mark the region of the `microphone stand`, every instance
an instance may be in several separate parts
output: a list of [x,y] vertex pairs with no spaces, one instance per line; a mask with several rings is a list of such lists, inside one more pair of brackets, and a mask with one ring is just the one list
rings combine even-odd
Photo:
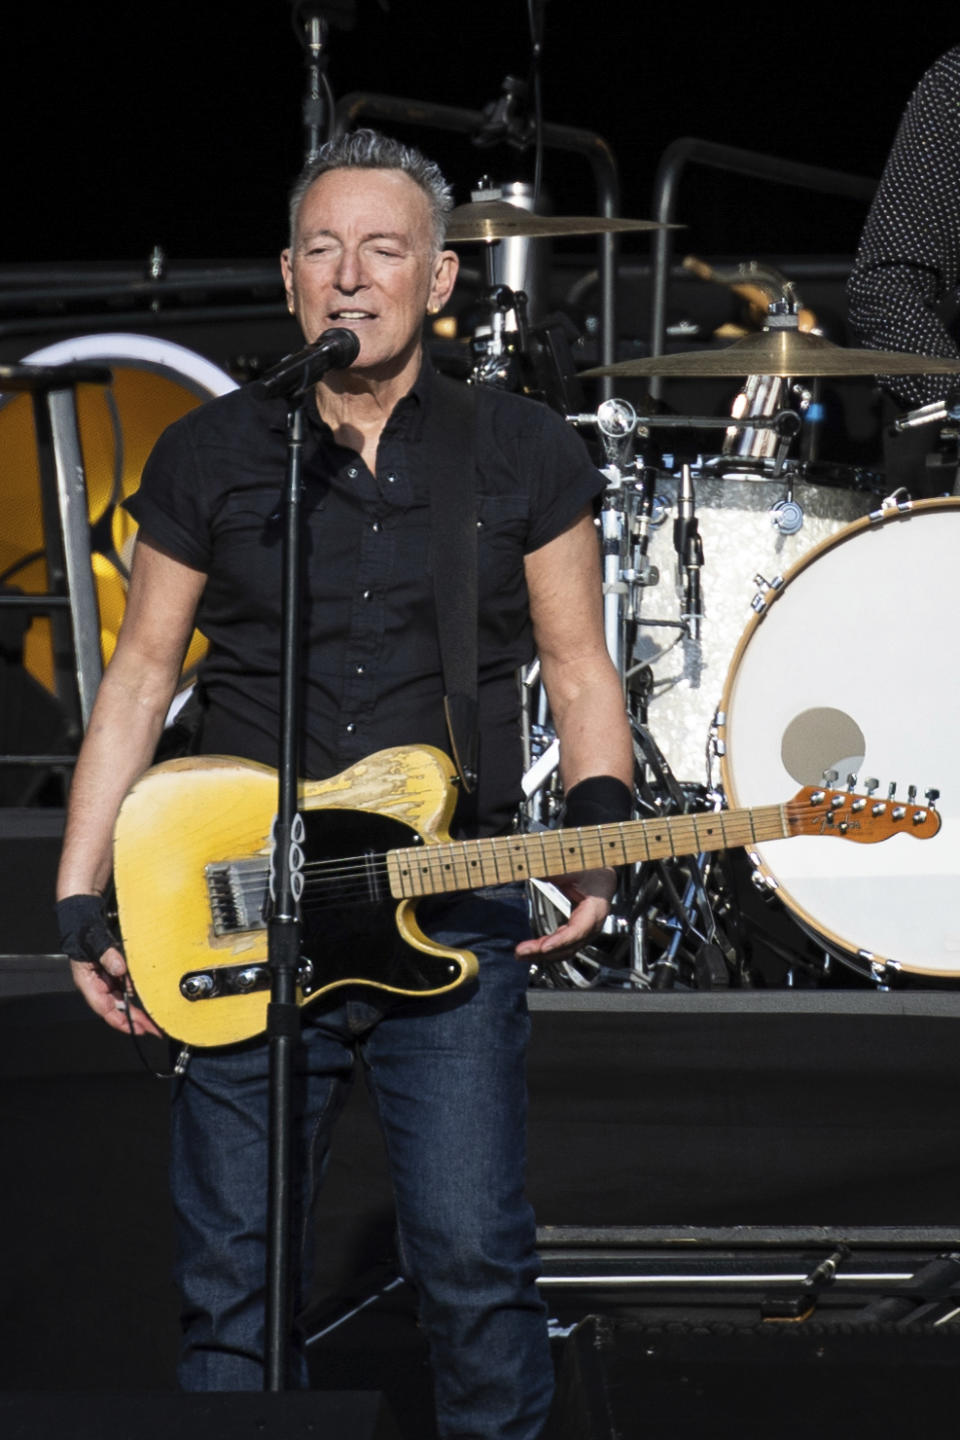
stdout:
[[347,368],[357,357],[361,345],[355,332],[333,326],[306,348],[282,359],[256,382],[266,396],[284,395],[287,401],[287,457],[283,509],[282,587],[278,806],[271,846],[270,907],[267,928],[271,996],[266,1016],[269,1053],[267,1250],[264,1389],[274,1391],[285,1389],[292,1315],[290,1276],[290,1234],[292,1150],[293,1055],[301,1032],[297,999],[301,928],[297,905],[302,892],[304,826],[297,807],[300,766],[300,692],[302,553],[300,510],[306,403],[311,403],[316,382],[331,368]]
[[269,1096],[266,1303],[265,1322],[265,1391],[286,1389],[292,1314],[290,1235],[293,1138],[293,1058],[301,1029],[297,995],[301,927],[296,903],[302,888],[303,826],[298,809],[298,785],[300,769],[299,682],[301,642],[301,537],[300,514],[304,428],[304,392],[289,399],[287,423],[287,461],[283,513],[280,733],[278,780],[278,808],[273,835],[270,890],[272,905],[267,927],[271,996],[267,1012],[267,1035],[269,1050]]

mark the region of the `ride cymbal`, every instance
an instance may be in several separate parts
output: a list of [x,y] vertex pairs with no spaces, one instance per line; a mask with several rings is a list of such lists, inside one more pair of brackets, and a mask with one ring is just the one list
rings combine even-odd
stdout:
[[684,228],[676,225],[665,225],[655,221],[591,216],[558,217],[539,215],[502,200],[469,202],[451,211],[446,238],[449,243],[486,242],[517,237],[557,237],[598,233],[629,232]]
[[658,375],[685,377],[744,377],[750,375],[837,378],[870,375],[919,375],[960,373],[960,360],[867,349],[845,349],[819,336],[790,329],[776,329],[745,337],[721,350],[645,357],[581,371],[580,379],[606,376],[639,377]]

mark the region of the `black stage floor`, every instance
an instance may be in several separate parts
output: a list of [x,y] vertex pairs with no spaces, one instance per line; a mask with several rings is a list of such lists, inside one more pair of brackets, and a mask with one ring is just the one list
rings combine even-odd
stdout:
[[[960,994],[951,991],[886,994],[852,991],[653,995],[532,993],[530,1192],[537,1209],[563,1401],[550,1436],[687,1435],[772,1432],[786,1435],[848,1414],[853,1398],[859,1419],[843,1432],[897,1434],[908,1396],[917,1413],[958,1386],[960,1292],[948,1257],[960,1253],[960,1058],[956,1038]],[[5,1181],[0,1192],[4,1332],[0,1352],[0,1390],[68,1397],[171,1392],[177,1324],[169,1273],[171,1238],[166,1193],[166,1085],[145,1072],[126,1041],[101,1029],[64,985],[62,962],[37,960],[32,968],[3,967],[0,1016]],[[325,1248],[307,1321],[313,1382],[318,1390],[383,1392],[405,1440],[429,1438],[429,1375],[409,1289],[395,1277],[390,1199],[379,1138],[361,1085],[341,1124],[320,1216]],[[818,1287],[810,1275],[832,1259],[838,1274]]]

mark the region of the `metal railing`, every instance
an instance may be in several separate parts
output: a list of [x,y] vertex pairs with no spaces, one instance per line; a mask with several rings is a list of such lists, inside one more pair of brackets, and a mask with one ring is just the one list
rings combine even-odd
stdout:
[[[652,218],[666,225],[675,222],[677,194],[680,182],[688,166],[693,163],[745,177],[869,202],[875,193],[876,180],[707,141],[693,137],[683,137],[673,142],[663,153],[655,175],[652,206]],[[668,228],[655,231],[650,331],[650,353],[655,356],[665,353],[667,292],[672,254],[672,233]],[[653,377],[649,392],[656,397],[662,389],[662,377]]]

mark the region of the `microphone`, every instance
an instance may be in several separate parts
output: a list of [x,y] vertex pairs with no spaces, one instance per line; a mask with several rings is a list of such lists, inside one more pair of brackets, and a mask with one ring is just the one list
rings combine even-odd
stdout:
[[328,370],[348,368],[359,355],[360,342],[356,333],[348,329],[334,327],[324,331],[313,344],[285,357],[262,375],[256,383],[262,394],[270,398],[281,396],[300,399]]

